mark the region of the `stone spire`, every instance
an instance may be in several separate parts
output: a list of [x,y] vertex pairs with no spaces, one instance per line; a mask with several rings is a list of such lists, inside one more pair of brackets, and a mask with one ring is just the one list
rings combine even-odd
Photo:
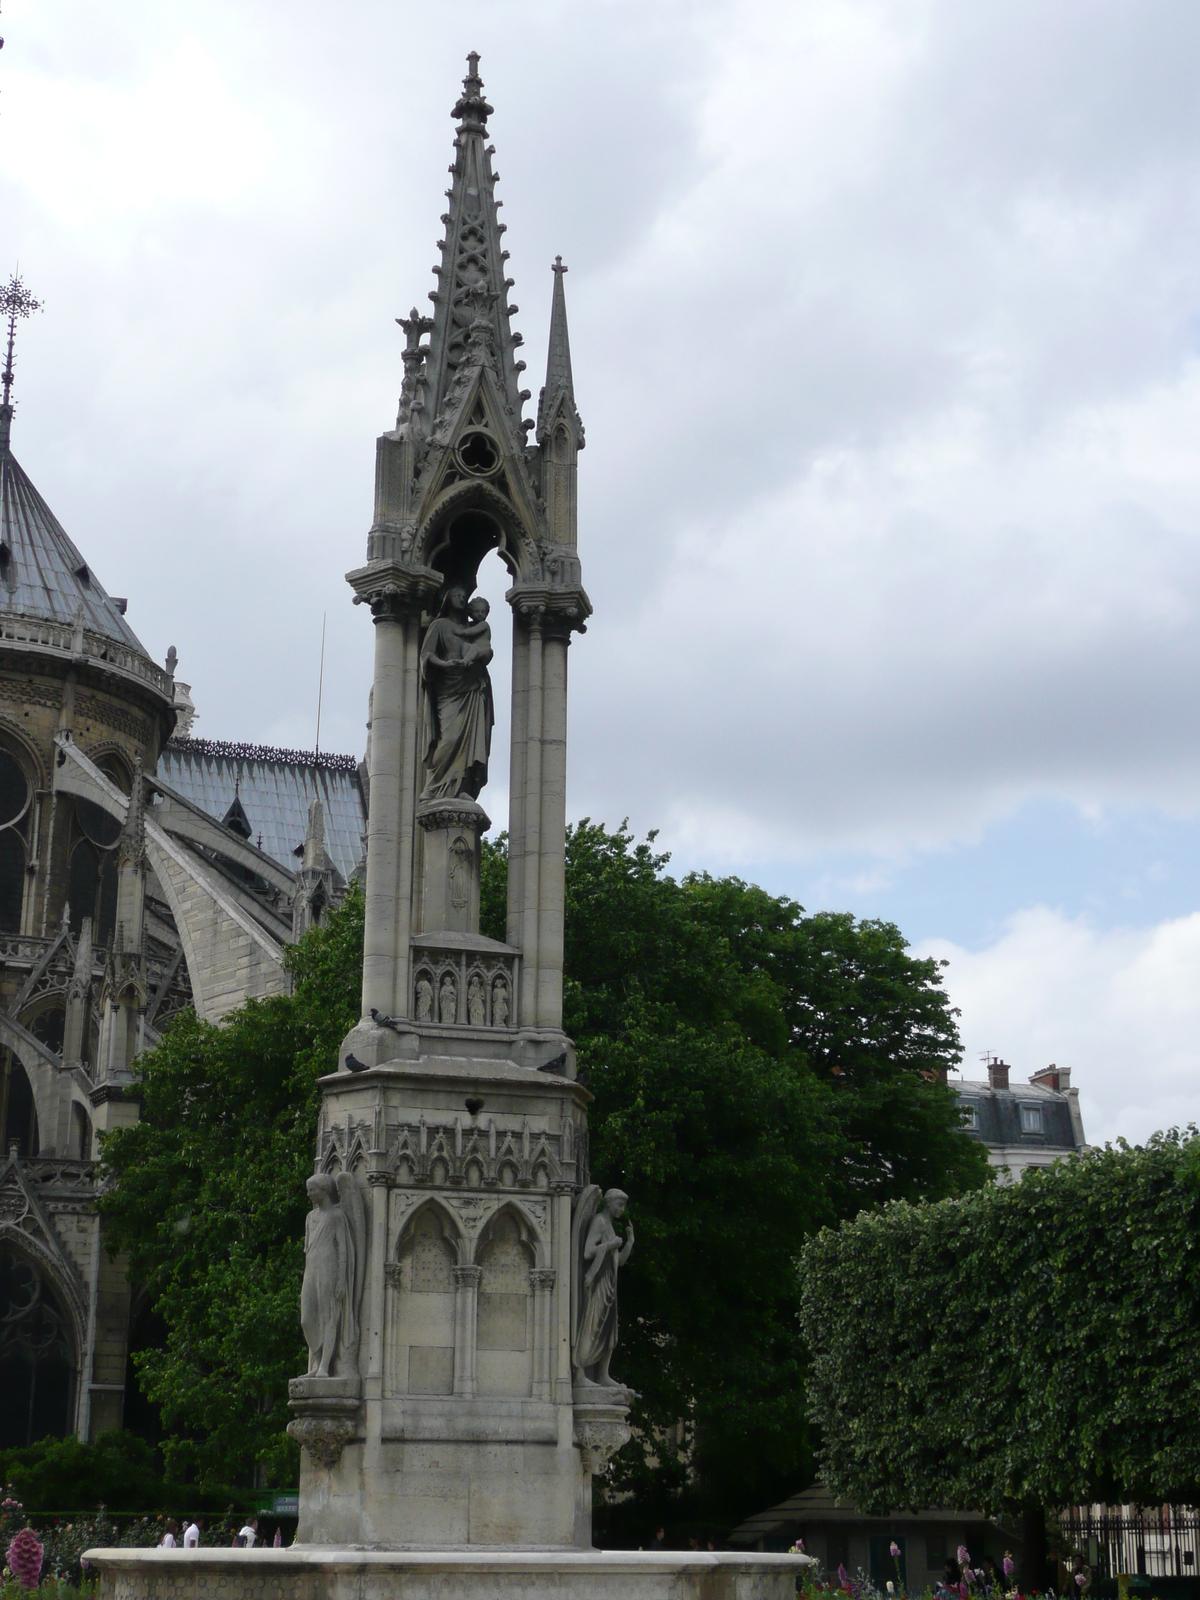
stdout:
[[[560,255],[553,265],[554,281],[546,381],[538,401],[537,436],[541,462],[541,477],[549,541],[564,550],[575,551],[577,544],[577,457],[585,442],[583,426],[575,403],[563,278],[567,270]],[[550,557],[557,574],[569,581],[578,579],[577,563]]]
[[438,416],[471,337],[486,328],[514,431],[532,426],[521,421],[521,409],[530,392],[518,386],[525,363],[515,357],[523,336],[512,330],[511,319],[519,308],[506,302],[513,280],[504,276],[508,252],[500,247],[506,226],[497,219],[500,203],[493,195],[498,176],[490,165],[495,146],[486,144],[487,120],[493,108],[487,103],[478,71],[479,54],[471,51],[462,93],[451,114],[458,122],[448,210],[441,219],[445,229],[440,266],[433,269],[440,283],[429,295],[435,307],[425,367],[426,415],[431,421]]
[[575,449],[582,449],[585,443],[583,426],[575,403],[563,275],[569,270],[558,255],[552,268],[554,280],[546,378],[545,384],[539,397],[537,429],[538,443],[545,443],[554,417],[562,415],[568,419],[575,434]]

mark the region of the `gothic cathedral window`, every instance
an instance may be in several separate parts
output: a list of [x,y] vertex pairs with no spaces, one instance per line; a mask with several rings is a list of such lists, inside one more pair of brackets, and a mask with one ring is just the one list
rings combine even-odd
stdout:
[[93,802],[77,796],[74,801],[74,813],[68,894],[72,934],[78,935],[84,916],[93,918],[93,938],[102,948],[114,931],[117,894],[117,866],[115,849],[121,830],[121,822]]
[[9,749],[0,746],[0,933],[15,934],[21,931],[25,887],[29,825],[33,788],[21,763]]

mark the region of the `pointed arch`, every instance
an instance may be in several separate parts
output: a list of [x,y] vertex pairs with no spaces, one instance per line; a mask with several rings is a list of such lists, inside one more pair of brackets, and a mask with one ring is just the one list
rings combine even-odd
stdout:
[[494,1231],[496,1223],[509,1214],[517,1226],[522,1244],[530,1253],[530,1266],[540,1268],[552,1265],[550,1242],[537,1218],[518,1193],[505,1196],[480,1230],[476,1240],[475,1255],[477,1260],[480,1251]]
[[58,1093],[60,1059],[31,1032],[6,1013],[0,1012],[0,1044],[6,1045],[21,1064],[30,1084],[41,1138],[47,1141],[47,1149],[52,1151],[54,1131],[57,1125]]
[[466,1237],[457,1217],[438,1195],[430,1195],[423,1198],[404,1220],[397,1234],[392,1253],[393,1259],[398,1262],[418,1234],[422,1219],[435,1215],[441,1227],[442,1236],[451,1247],[457,1264],[464,1264],[468,1259]]
[[74,1426],[79,1397],[80,1353],[85,1347],[86,1314],[54,1255],[40,1239],[11,1223],[0,1224],[0,1319],[15,1334],[0,1350],[0,1446],[26,1445],[45,1435],[64,1437]]
[[[536,542],[516,505],[497,485],[504,479],[503,472],[498,480],[472,478],[458,481],[447,486],[430,505],[414,540],[414,558],[427,566],[443,571],[454,524],[467,513],[475,512],[492,522],[496,529],[495,549],[516,581],[541,581],[541,560]],[[480,559],[486,551],[481,548]]]

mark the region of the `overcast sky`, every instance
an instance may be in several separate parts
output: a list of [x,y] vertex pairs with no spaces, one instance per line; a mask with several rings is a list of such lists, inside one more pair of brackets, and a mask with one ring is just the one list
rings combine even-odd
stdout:
[[[991,1048],[1022,1078],[1051,1060],[1072,1066],[1095,1142],[1200,1118],[1200,101],[1200,9],[1174,0],[890,0],[890,4],[649,0],[311,4],[304,0],[6,0],[0,61],[0,270],[17,265],[46,308],[20,336],[14,450],[156,659],[175,644],[206,735],[312,747],[322,615],[329,614],[321,745],[361,753],[373,639],[341,576],[363,558],[372,502],[374,438],[394,423],[403,337],[392,319],[428,301],[464,54],[481,51],[531,389],[540,386],[554,254],[565,258],[577,396],[589,439],[580,467],[580,546],[595,619],[573,646],[569,814],[657,828],[677,867],[739,872],[806,904],[895,918],[916,947],[946,956],[971,1076]],[[486,805],[504,825],[506,716]],[[495,557],[484,584],[497,602],[505,587]]]

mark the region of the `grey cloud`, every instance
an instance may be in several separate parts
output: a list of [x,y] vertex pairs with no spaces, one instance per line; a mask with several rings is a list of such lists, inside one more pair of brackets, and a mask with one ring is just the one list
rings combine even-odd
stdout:
[[23,336],[17,450],[156,655],[176,642],[208,734],[302,738],[311,720],[321,611],[330,611],[325,737],[359,749],[372,641],[340,578],[360,557],[370,509],[374,437],[394,415],[401,341],[390,319],[427,295],[451,143],[451,106],[467,47],[483,51],[531,389],[539,386],[553,254],[565,255],[577,386],[590,440],[581,464],[582,551],[597,618],[572,653],[572,810],[685,828],[732,851],[740,834],[782,857],[852,844],[894,850],[964,834],[1029,792],[1186,804],[1200,774],[1194,731],[1200,489],[1194,468],[1096,463],[1071,435],[1106,407],[1138,407],[1156,384],[1181,415],[1196,332],[1200,112],[1190,79],[1200,19],[1170,4],[686,5],[359,5],[330,16],[313,5],[117,7],[114,32],[131,50],[88,51],[99,8],[46,6],[32,58],[11,26],[6,61],[121,91],[192,30],[221,66],[226,88],[274,137],[270,181],[225,203],[181,195],[75,228],[9,168],[0,240],[47,296],[48,314]]

